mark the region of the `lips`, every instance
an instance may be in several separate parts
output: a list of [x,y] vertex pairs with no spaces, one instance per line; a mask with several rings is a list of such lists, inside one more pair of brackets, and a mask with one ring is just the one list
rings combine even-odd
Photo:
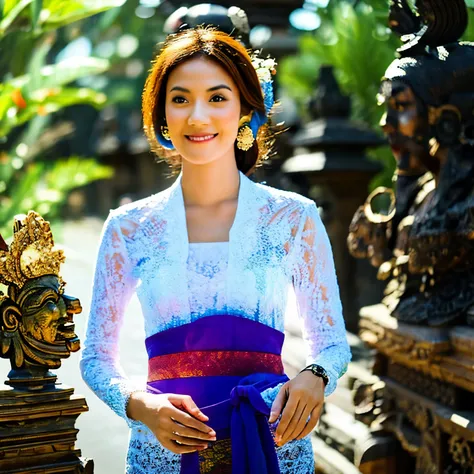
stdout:
[[73,315],[71,311],[67,311],[65,315],[59,320],[59,324],[57,328],[57,335],[56,339],[63,340],[71,340],[77,338],[77,336],[75,333],[75,325],[73,321]]
[[188,140],[194,143],[205,143],[210,141],[214,139],[218,134],[214,134],[210,134],[190,135],[185,135]]
[[77,337],[74,331],[75,331],[75,324],[72,322],[65,322],[65,323],[58,326],[57,329],[57,334],[61,336],[62,339],[73,339]]

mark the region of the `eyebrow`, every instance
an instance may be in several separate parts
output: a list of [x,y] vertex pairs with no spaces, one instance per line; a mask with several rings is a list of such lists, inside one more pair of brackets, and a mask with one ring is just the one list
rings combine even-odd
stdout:
[[[226,89],[232,92],[232,89],[228,86],[224,84],[220,84],[220,85],[215,86],[208,89],[207,92],[212,92],[221,89]],[[187,92],[185,93],[189,93],[191,92],[187,89],[179,86],[175,86],[169,91],[171,92],[177,90],[175,91]]]

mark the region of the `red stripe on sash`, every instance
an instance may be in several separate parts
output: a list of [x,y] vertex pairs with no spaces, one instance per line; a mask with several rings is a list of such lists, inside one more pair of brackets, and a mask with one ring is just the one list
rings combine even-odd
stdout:
[[284,368],[280,355],[250,351],[191,351],[153,357],[149,361],[148,382],[178,378],[216,376],[246,376],[255,373],[261,373],[284,374]]

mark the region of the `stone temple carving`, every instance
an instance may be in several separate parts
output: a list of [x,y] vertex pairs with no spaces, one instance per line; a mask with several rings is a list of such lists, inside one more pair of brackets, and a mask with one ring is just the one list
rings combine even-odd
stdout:
[[73,315],[82,311],[79,300],[63,294],[65,284],[59,274],[60,265],[65,259],[62,251],[55,248],[49,223],[36,213],[31,211],[25,216],[16,216],[13,241],[8,249],[3,239],[0,251],[0,282],[8,287],[8,295],[0,295],[0,356],[10,359],[12,370],[9,375],[10,383],[38,384],[40,379],[52,383],[56,378],[47,370],[60,368],[62,359],[79,350],[80,342],[74,331]]
[[379,102],[387,108],[381,125],[390,143],[397,164],[395,193],[391,207],[383,211],[376,206],[381,194],[390,194],[392,190],[378,189],[356,213],[350,227],[348,246],[353,256],[370,259],[372,264],[379,267],[379,278],[387,281],[384,302],[391,314],[401,321],[437,326],[463,324],[473,325],[474,283],[474,43],[458,42],[467,25],[467,11],[464,1],[418,0],[416,4],[418,15],[414,14],[405,0],[392,0],[389,24],[393,31],[401,36],[404,43],[398,51],[399,56],[387,69],[380,88]]
[[11,361],[11,370],[4,385],[0,384],[0,472],[7,474],[19,473],[26,474],[58,472],[84,474],[93,474],[93,460],[81,458],[81,452],[76,446],[77,432],[75,421],[81,413],[88,411],[86,400],[81,396],[74,393],[74,389],[58,382],[56,375],[49,370],[59,368],[62,360],[80,349],[80,342],[74,331],[73,316],[82,312],[80,300],[64,295],[65,284],[58,271],[65,259],[63,252],[55,247],[50,225],[37,213],[31,211],[27,214],[15,217],[13,241],[9,247],[0,236],[0,283],[7,286],[7,294],[0,294],[0,356]]
[[373,437],[359,458],[369,460],[361,471],[367,474],[404,472],[422,474],[472,473],[474,464],[474,414],[472,402],[474,391],[474,233],[474,44],[458,42],[467,25],[467,10],[464,0],[416,0],[416,15],[407,0],[392,0],[389,23],[393,31],[401,36],[403,44],[398,51],[399,56],[387,69],[380,89],[379,100],[387,108],[381,124],[392,148],[397,167],[395,190],[376,189],[354,216],[348,239],[349,250],[355,257],[368,258],[378,269],[378,277],[387,282],[383,304],[361,308],[359,324],[359,337],[374,351],[372,373],[355,381],[354,417],[368,426]]

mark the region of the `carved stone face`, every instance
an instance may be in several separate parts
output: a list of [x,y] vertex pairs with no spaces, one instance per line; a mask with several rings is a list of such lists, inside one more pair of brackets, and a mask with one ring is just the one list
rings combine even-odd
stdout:
[[58,278],[52,275],[38,278],[26,284],[20,295],[22,318],[21,332],[37,340],[56,345],[64,345],[73,352],[79,349],[74,347],[77,337],[74,332],[73,315],[82,312],[79,300],[63,294]]
[[[29,280],[20,291],[10,291],[9,296],[0,307],[0,313],[3,330],[3,356],[9,356],[15,368],[22,368],[34,366],[43,366],[49,368],[56,368],[60,366],[60,359],[69,357],[70,353],[78,351],[80,347],[80,342],[74,331],[73,314],[79,314],[82,310],[79,300],[63,294],[61,281],[57,276],[49,275]],[[0,332],[0,341],[2,336]]]
[[386,112],[381,120],[380,125],[387,137],[394,157],[397,163],[398,173],[407,175],[420,174],[433,167],[433,159],[430,155],[428,143],[429,133],[429,124],[421,103],[417,99],[412,89],[404,83],[396,81],[384,81],[379,96],[379,103],[386,105]]

